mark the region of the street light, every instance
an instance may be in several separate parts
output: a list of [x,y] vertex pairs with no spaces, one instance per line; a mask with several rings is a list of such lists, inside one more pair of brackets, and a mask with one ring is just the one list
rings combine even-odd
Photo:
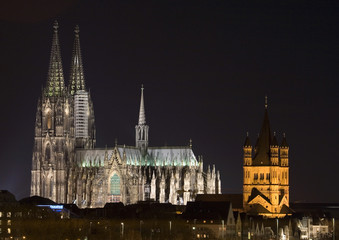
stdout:
[[123,239],[124,235],[124,224],[125,223],[121,222],[121,236]]

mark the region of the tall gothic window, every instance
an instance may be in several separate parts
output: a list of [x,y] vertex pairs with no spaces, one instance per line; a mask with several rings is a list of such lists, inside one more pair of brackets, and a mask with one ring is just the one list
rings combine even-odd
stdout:
[[120,179],[118,175],[116,174],[115,174],[111,177],[110,182],[110,194],[109,198],[110,202],[120,202],[121,200],[120,182]]
[[53,195],[53,185],[54,187],[53,182],[53,177],[52,177],[49,179],[50,183],[50,187],[49,191],[50,189],[49,196],[50,197],[54,196]]
[[50,162],[51,154],[50,144],[48,144],[46,145],[45,156],[45,160],[48,162]]
[[46,197],[44,196],[46,196],[46,185],[45,178],[43,178],[42,185],[42,196]]
[[50,129],[52,128],[52,118],[50,110],[47,114],[47,128]]

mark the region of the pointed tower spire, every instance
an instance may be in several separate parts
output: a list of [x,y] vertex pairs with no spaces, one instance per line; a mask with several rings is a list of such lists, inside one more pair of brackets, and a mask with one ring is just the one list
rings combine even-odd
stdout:
[[73,53],[71,65],[70,79],[69,86],[70,93],[73,95],[78,91],[81,90],[85,90],[85,82],[83,68],[81,53],[80,46],[79,32],[79,27],[77,24],[74,31],[75,35],[73,49]]
[[45,95],[48,96],[62,96],[64,93],[65,86],[64,82],[64,78],[61,58],[59,42],[58,34],[58,30],[59,26],[57,21],[55,21],[53,26],[54,30],[50,59],[49,69],[48,74],[47,85],[45,89]]
[[252,146],[251,145],[249,136],[249,132],[246,133],[246,138],[243,146],[246,147]]
[[270,123],[269,120],[267,106],[267,96],[265,96],[265,109],[264,118],[259,136],[256,146],[256,152],[253,161],[253,165],[269,165],[270,161],[270,147],[272,138],[271,137]]
[[143,91],[144,89],[142,84],[141,91],[141,97],[139,114],[139,118],[138,125],[137,124],[135,128],[136,130],[136,147],[139,147],[141,151],[141,153],[144,157],[146,155],[148,146],[148,132],[149,128],[147,124],[146,126],[146,119],[145,115],[144,100]]
[[281,147],[285,147],[285,148],[289,147],[289,146],[286,139],[286,135],[287,134],[283,133],[283,137],[281,145]]
[[144,88],[142,83],[141,92],[140,108],[139,113],[139,120],[138,124],[141,125],[145,125],[146,123],[145,109],[144,106],[144,98],[143,94]]

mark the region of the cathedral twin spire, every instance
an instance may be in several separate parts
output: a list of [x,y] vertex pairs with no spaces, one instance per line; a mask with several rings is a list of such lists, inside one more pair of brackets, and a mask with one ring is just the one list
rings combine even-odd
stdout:
[[[59,39],[58,34],[58,30],[59,26],[57,21],[55,21],[53,26],[54,32],[53,36],[51,52],[49,69],[48,74],[47,85],[45,89],[45,95],[49,97],[64,96],[66,90],[65,86],[63,70],[61,57]],[[73,96],[77,90],[85,90],[85,83],[83,69],[81,53],[80,47],[79,32],[79,28],[77,25],[75,28],[75,36],[73,50],[71,70],[70,76],[69,89],[70,92]]]
[[51,52],[49,69],[48,74],[47,85],[45,90],[45,94],[48,96],[60,96],[64,95],[65,85],[64,81],[64,77],[62,65],[60,49],[58,33],[58,23],[59,22],[55,21],[53,26],[54,32],[53,36]]
[[78,24],[75,28],[75,37],[74,41],[73,52],[70,79],[69,89],[71,94],[74,95],[76,91],[83,90],[85,90],[85,83],[83,69],[81,53],[80,47],[79,30]]

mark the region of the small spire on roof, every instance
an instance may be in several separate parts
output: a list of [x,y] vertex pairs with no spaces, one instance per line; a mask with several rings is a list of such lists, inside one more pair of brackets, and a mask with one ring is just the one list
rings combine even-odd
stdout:
[[189,147],[192,148],[192,139],[190,137],[189,143]]
[[246,132],[246,136],[245,140],[244,147],[250,147],[251,145],[249,137],[249,132]]
[[287,142],[285,133],[283,133],[283,137],[281,145],[281,147],[289,147],[288,143]]
[[145,111],[144,102],[143,92],[144,88],[142,83],[141,90],[141,96],[140,105],[139,116],[139,120],[138,124],[141,125],[145,125],[146,123]]
[[268,107],[268,98],[266,94],[265,96],[265,109],[269,108]]

